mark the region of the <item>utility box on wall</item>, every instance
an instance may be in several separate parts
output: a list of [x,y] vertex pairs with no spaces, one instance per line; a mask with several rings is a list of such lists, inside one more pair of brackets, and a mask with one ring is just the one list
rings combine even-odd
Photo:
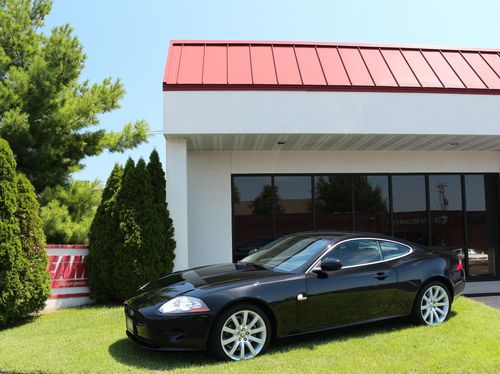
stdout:
[[87,266],[85,260],[88,253],[88,247],[85,245],[67,245],[47,244],[47,255],[48,253],[49,263],[47,270],[50,274],[51,284],[51,296],[46,305],[45,311],[55,310],[66,307],[84,305],[92,302],[89,290]]

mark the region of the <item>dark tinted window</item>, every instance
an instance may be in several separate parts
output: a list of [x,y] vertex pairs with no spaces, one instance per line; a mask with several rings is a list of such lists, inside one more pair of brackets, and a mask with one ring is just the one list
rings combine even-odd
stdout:
[[439,246],[443,247],[456,246],[463,246],[464,242],[464,232],[462,202],[461,180],[460,175],[429,175],[429,198],[431,218],[432,246]]
[[355,229],[359,231],[364,231],[389,234],[391,233],[389,207],[389,199],[388,176],[376,176],[356,175],[353,177],[355,208]]
[[342,175],[336,175],[334,176],[323,176],[315,177],[315,202],[316,224],[316,229],[325,230],[352,230],[352,200],[351,177]]
[[310,230],[313,228],[312,221],[312,196],[311,185],[312,177],[308,176],[276,176],[274,182],[277,194],[277,198],[275,202],[276,226],[276,236],[284,235],[301,231]]
[[394,242],[384,241],[379,241],[380,249],[381,247],[382,255],[384,260],[387,260],[401,256],[402,256],[410,252],[410,248],[404,245],[399,244]]
[[498,242],[498,221],[497,217],[498,195],[498,175],[465,175],[466,204],[466,210],[468,237],[468,243],[469,247],[481,245],[489,245]]
[[374,262],[381,261],[382,257],[376,240],[351,240],[346,242],[338,244],[333,250],[328,253],[327,258],[338,258],[342,263],[343,267],[347,266],[360,265]]
[[277,194],[275,188],[272,187],[272,182],[271,177],[263,176],[235,177],[233,187],[234,231],[235,248],[237,249],[249,240],[254,239],[273,236],[272,218],[273,202]]
[[409,175],[401,176],[392,176],[393,209],[394,223],[394,235],[417,243],[428,244],[427,217],[425,179],[424,175]]

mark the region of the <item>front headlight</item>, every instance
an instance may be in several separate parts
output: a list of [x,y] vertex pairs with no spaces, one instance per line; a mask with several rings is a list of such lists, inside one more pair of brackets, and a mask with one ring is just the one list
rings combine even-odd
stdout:
[[175,313],[198,312],[205,312],[210,310],[203,301],[197,298],[188,296],[180,296],[168,301],[162,305],[159,309],[160,312],[164,314],[169,313]]

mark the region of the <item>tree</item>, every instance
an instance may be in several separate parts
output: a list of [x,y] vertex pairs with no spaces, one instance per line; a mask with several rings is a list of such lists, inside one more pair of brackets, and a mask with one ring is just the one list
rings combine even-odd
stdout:
[[24,173],[33,184],[38,194],[48,187],[66,184],[71,173],[82,168],[82,161],[85,157],[99,155],[105,150],[120,153],[147,140],[148,124],[142,120],[126,124],[121,132],[110,132],[103,129],[91,129],[100,124],[99,115],[120,108],[119,102],[126,92],[119,80],[105,79],[99,85],[80,78],[86,59],[81,43],[73,34],[72,28],[67,24],[53,29],[49,36],[42,33],[40,29],[51,9],[52,0],[1,0],[0,5],[0,136],[8,141],[16,157],[18,169]]
[[68,186],[59,186],[46,189],[41,196],[42,207],[41,212],[44,228],[48,241],[54,243],[67,243],[72,244],[77,243],[88,244],[88,234],[92,220],[101,199],[102,187],[101,183],[97,180],[92,182],[72,180]]
[[145,220],[154,216],[151,187],[144,159],[139,160],[136,167],[130,158],[125,165],[121,186],[116,198],[115,213],[119,222],[118,233],[118,240],[113,267],[113,277],[115,296],[116,300],[124,300],[132,295],[139,286],[151,280],[150,267],[144,265],[152,260],[148,257],[149,253],[144,251],[146,247],[147,237],[150,233],[146,224]]
[[274,205],[274,212],[277,214],[283,213],[284,210],[281,204],[281,200],[279,196],[278,188],[277,186],[265,185],[262,190],[260,194],[249,204],[252,209],[252,214],[257,215],[271,215],[273,211],[273,203]]
[[33,187],[29,181],[24,175],[20,174],[17,178],[18,198],[18,208],[16,214],[19,221],[21,244],[25,260],[25,265],[20,271],[20,280],[23,288],[22,293],[24,295],[19,306],[20,314],[24,316],[36,311],[42,310],[45,306],[45,302],[50,296],[50,277],[47,271],[48,261],[46,250],[45,238],[39,213],[39,204]]
[[123,169],[120,165],[115,164],[102,193],[102,199],[91,224],[89,232],[89,254],[87,258],[87,263],[89,267],[89,280],[91,293],[96,300],[100,301],[104,301],[113,299],[114,292],[113,283],[113,266],[117,244],[118,221],[115,214],[115,200],[120,187],[123,173]]
[[48,273],[46,272],[47,262],[47,256],[45,252],[45,241],[38,212],[38,204],[33,187],[25,176],[16,174],[16,165],[13,154],[6,140],[0,139],[0,326],[16,320],[43,308],[46,300],[50,294]]
[[3,325],[14,320],[18,315],[20,302],[19,297],[22,289],[22,285],[20,279],[20,272],[25,263],[23,260],[21,242],[19,236],[20,231],[19,226],[19,222],[16,216],[17,204],[16,166],[12,151],[5,140],[0,139],[0,325]]
[[152,200],[154,207],[154,217],[156,217],[155,223],[158,225],[156,229],[156,235],[151,238],[151,251],[155,253],[156,267],[155,274],[159,275],[172,272],[173,266],[173,262],[175,257],[174,252],[176,244],[174,238],[174,230],[173,223],[170,217],[166,200],[166,185],[165,174],[159,158],[158,152],[154,149],[151,154],[147,168],[151,185],[152,196]]

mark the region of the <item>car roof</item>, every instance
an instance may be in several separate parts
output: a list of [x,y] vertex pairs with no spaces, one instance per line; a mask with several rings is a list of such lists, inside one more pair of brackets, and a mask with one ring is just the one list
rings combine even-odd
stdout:
[[413,247],[415,244],[403,239],[397,238],[382,234],[370,232],[356,231],[350,232],[346,231],[324,230],[315,230],[311,231],[306,231],[294,233],[288,236],[302,236],[315,237],[323,239],[340,240],[355,238],[367,238],[383,239],[387,240],[396,241]]

